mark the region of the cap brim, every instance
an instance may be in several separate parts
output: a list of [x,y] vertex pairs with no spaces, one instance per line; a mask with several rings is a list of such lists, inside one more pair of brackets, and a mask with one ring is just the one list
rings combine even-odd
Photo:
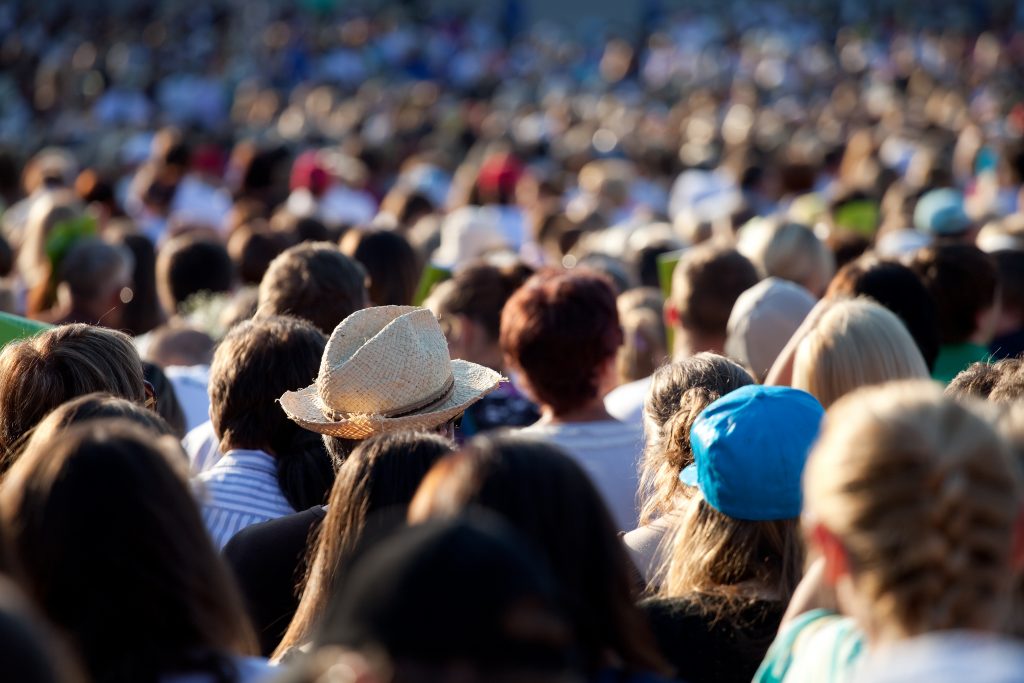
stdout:
[[692,463],[682,470],[679,475],[679,481],[685,485],[694,487],[698,487],[698,472],[696,464]]
[[364,439],[381,433],[404,430],[429,429],[443,424],[459,416],[471,405],[498,387],[504,379],[501,374],[483,366],[460,360],[451,360],[454,387],[450,396],[443,401],[413,414],[392,418],[381,415],[350,415],[346,420],[331,420],[326,416],[314,384],[299,391],[286,392],[279,401],[287,416],[305,429],[319,433],[350,439]]

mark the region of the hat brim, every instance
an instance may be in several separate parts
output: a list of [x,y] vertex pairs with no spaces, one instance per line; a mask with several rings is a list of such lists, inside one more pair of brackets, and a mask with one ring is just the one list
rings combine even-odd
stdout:
[[326,414],[314,384],[299,391],[290,391],[281,396],[279,401],[287,416],[305,429],[319,433],[349,439],[365,439],[380,433],[404,430],[429,429],[443,424],[459,416],[471,405],[496,389],[504,379],[501,374],[483,366],[460,360],[451,361],[454,386],[452,393],[443,401],[408,415],[392,418],[381,415],[363,414],[354,414],[343,420],[331,420]]

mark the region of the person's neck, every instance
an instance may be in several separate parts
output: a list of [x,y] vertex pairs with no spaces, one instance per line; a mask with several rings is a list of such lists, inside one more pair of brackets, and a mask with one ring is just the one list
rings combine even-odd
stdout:
[[549,405],[542,406],[541,413],[541,420],[537,423],[550,425],[572,423],[583,423],[615,420],[605,409],[603,398],[597,398],[578,408],[558,413]]
[[681,360],[692,357],[698,353],[707,352],[724,355],[725,335],[708,334],[677,327],[674,330],[673,360]]

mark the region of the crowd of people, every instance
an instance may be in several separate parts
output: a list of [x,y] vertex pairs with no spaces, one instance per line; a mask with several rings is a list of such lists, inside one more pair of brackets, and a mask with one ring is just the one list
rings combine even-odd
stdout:
[[586,16],[576,28],[529,22],[519,1],[456,12],[405,1],[369,12],[326,1],[13,3],[0,7],[0,340],[0,467],[0,679],[31,683],[736,683],[1024,682],[1024,108],[1020,3],[744,2],[645,3],[638,26],[617,29]]

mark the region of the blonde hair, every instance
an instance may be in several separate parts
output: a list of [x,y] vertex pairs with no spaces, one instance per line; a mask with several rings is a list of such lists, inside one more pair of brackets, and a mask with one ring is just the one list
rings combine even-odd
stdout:
[[738,388],[755,383],[747,371],[731,360],[713,353],[703,352],[689,358],[659,368],[654,374],[644,406],[646,441],[641,467],[640,489],[643,499],[639,524],[647,524],[659,517],[674,511],[687,496],[687,488],[679,482],[680,471],[694,461],[689,438],[692,425],[702,410],[720,397]]
[[801,539],[798,519],[767,521],[746,521],[733,518],[713,508],[700,494],[688,501],[680,522],[668,539],[669,549],[653,583],[658,586],[658,595],[662,597],[686,597],[700,612],[716,621],[720,619],[736,619],[746,606],[753,602],[769,600],[787,604],[801,579],[805,557],[804,545]]
[[1020,484],[1009,446],[978,411],[944,396],[938,386],[927,382],[905,382],[885,387],[865,389],[841,400],[829,410],[824,430],[810,457],[804,475],[805,511],[837,537],[846,551],[857,592],[870,604],[873,624],[877,631],[902,638],[940,629],[988,629],[998,626],[1010,601],[1012,540],[1021,500]]
[[737,249],[753,262],[762,277],[778,277],[802,285],[816,296],[821,296],[835,272],[835,259],[832,253],[810,228],[796,223],[777,223],[768,219],[761,219],[743,227]]
[[791,386],[811,393],[827,408],[843,395],[859,387],[904,379],[923,379],[929,376],[927,365],[913,339],[900,319],[888,309],[867,299],[837,301],[823,314],[818,323],[800,343],[795,356]]
[[617,352],[616,365],[620,383],[627,383],[650,376],[658,367],[664,363],[668,355],[665,327],[662,314],[663,302],[660,292],[653,288],[636,288],[619,295],[616,299],[620,322],[623,329],[623,343]]

